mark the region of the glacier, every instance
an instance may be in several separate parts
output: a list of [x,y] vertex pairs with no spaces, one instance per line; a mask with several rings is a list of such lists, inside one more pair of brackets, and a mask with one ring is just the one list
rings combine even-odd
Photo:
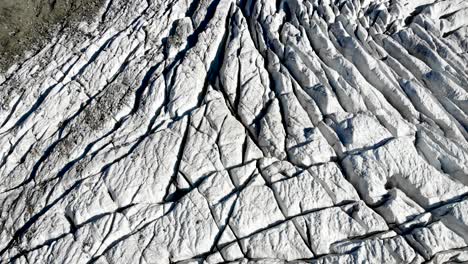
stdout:
[[0,263],[162,263],[207,263],[468,263],[468,0],[107,0],[93,20],[77,23],[74,29],[60,30],[43,48],[20,59],[0,75]]

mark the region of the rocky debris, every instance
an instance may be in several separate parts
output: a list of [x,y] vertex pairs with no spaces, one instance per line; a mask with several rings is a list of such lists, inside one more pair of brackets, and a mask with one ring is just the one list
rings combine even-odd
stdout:
[[94,21],[84,21],[75,32],[63,31],[34,55],[18,62],[0,74],[0,249],[1,263],[296,263],[460,263],[468,261],[468,26],[466,1],[460,0],[352,0],[295,0],[135,1],[107,0]]
[[91,21],[96,14],[100,7],[104,4],[104,0],[75,0],[77,1],[63,0],[46,1],[40,0],[2,0],[0,7],[0,70],[4,71],[16,61],[32,56],[48,43],[51,37],[58,32],[72,31],[80,27],[81,20]]

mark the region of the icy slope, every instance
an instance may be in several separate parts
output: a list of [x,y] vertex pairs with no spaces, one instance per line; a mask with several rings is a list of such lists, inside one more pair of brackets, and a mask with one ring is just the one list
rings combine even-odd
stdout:
[[216,0],[108,1],[94,24],[82,24],[79,31],[63,31],[44,49],[0,76],[0,263],[283,263],[296,260],[300,263],[436,263],[468,261],[468,2],[464,0],[340,0]]

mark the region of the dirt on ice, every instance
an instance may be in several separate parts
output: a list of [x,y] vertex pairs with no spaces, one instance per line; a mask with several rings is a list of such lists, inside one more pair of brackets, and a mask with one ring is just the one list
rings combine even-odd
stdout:
[[53,32],[61,28],[70,26],[74,22],[89,19],[93,16],[105,0],[0,0],[0,71],[6,70],[14,61],[21,58],[27,50],[32,51],[39,48],[50,40]]

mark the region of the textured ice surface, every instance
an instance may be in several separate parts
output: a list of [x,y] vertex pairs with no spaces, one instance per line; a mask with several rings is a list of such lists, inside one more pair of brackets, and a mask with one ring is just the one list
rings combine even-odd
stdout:
[[287,263],[465,263],[468,259],[468,2],[464,0],[243,0],[163,0],[107,1],[93,24],[83,23],[77,31],[59,34],[45,48],[0,74],[0,263]]

